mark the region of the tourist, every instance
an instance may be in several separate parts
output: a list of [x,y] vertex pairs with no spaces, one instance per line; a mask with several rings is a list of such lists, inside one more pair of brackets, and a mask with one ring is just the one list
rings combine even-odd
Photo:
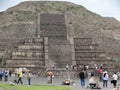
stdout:
[[18,79],[17,83],[18,85],[20,81],[21,84],[23,84],[22,79],[22,72],[18,72]]
[[113,84],[114,88],[116,88],[118,77],[119,76],[115,73],[117,72],[115,72],[112,77],[113,79]]
[[28,85],[31,85],[31,75],[30,71],[27,71],[27,75]]
[[97,75],[97,68],[98,70],[97,64],[94,64],[94,75]]
[[12,72],[13,71],[9,70],[9,77],[11,77]]
[[54,76],[52,71],[50,70],[49,69],[47,73],[48,83],[52,83],[52,77]]
[[106,70],[103,74],[103,87],[107,87],[108,83],[107,85],[108,81],[108,77],[109,79],[108,74]]
[[96,87],[96,81],[94,76],[92,72],[91,75],[89,79],[89,84],[91,89],[92,87],[92,89]]
[[66,68],[66,70],[69,70],[69,65],[67,63]]
[[102,71],[103,67],[103,64],[100,64],[100,68]]
[[0,81],[2,81],[3,73],[2,69],[1,71],[0,69]]
[[73,70],[77,70],[77,65],[73,65]]
[[5,71],[4,74],[4,81],[8,81],[8,71]]
[[91,75],[89,79],[89,86],[87,87],[90,87],[92,89],[101,89],[99,85],[99,81],[95,78],[93,73],[91,73]]
[[84,67],[84,71],[88,70],[87,69],[85,64]]
[[98,72],[98,76],[101,83],[102,81],[102,69],[101,71],[100,66],[97,71]]
[[56,68],[55,64],[52,65],[52,70],[55,70]]
[[15,77],[19,76],[18,75],[18,69],[16,67],[14,73],[15,73]]
[[84,70],[81,70],[79,74],[80,82],[81,82],[81,86],[84,87],[85,85],[85,74]]
[[62,85],[70,85],[70,80],[68,79],[64,79],[66,80],[62,81]]

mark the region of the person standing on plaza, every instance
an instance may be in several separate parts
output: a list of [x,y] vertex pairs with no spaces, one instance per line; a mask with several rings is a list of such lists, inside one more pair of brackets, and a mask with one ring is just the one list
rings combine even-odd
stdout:
[[22,77],[23,76],[22,72],[19,72],[18,75],[18,79],[17,83],[18,85],[20,81],[21,84],[23,84]]
[[109,78],[107,71],[106,70],[103,74],[103,87],[107,87],[108,83],[107,85],[108,82],[108,78]]
[[2,81],[3,73],[2,69],[1,71],[0,69],[0,81]]
[[101,71],[100,66],[97,71],[98,72],[98,76],[101,83],[102,81],[102,69]]
[[79,74],[80,82],[81,82],[81,86],[84,87],[85,85],[85,74],[84,70],[81,70]]
[[52,77],[54,76],[52,71],[50,70],[49,69],[47,73],[48,83],[52,83]]
[[11,69],[10,71],[9,69],[9,77],[11,77],[12,73]]
[[96,77],[97,73],[97,68],[98,70],[97,64],[94,64],[94,74]]
[[4,80],[5,82],[8,81],[8,71],[6,71],[8,70],[4,71]]
[[112,77],[113,79],[113,84],[114,88],[116,88],[118,77],[119,76],[115,73],[117,72],[115,72]]
[[66,70],[69,70],[69,65],[67,63],[66,68]]
[[31,75],[30,71],[27,71],[27,75],[28,85],[31,85]]

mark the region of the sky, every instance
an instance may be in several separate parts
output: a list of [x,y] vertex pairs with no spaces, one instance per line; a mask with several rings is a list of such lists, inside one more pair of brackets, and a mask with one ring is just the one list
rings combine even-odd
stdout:
[[5,11],[5,10],[18,4],[21,2],[26,1],[67,1],[72,2],[76,4],[84,6],[85,8],[91,11],[104,17],[113,17],[120,21],[120,0],[0,0],[0,11]]

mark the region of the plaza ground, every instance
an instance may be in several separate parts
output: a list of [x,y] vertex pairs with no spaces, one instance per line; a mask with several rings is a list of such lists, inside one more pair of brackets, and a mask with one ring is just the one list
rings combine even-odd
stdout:
[[[54,77],[53,80],[52,84],[48,84],[47,82],[47,78],[45,77],[39,77],[36,76],[32,77],[31,81],[32,85],[48,85],[61,86],[63,80],[67,79],[65,78],[60,78]],[[76,84],[68,86],[74,90],[92,90],[85,87],[81,87],[80,85],[80,81],[79,78],[75,78],[71,79],[76,82],[74,83]],[[101,89],[99,90],[113,90],[113,86],[110,82],[110,79],[108,82],[108,87],[107,88],[103,88],[102,85],[104,83],[100,82],[99,82]],[[8,82],[6,82],[2,81],[2,83],[9,83],[9,82],[15,80],[13,79],[17,79],[18,78],[13,76],[9,78]],[[27,85],[27,78],[25,77],[23,77],[23,84],[26,85]],[[86,86],[88,86],[88,79],[86,79]],[[118,80],[118,83],[120,83],[120,80]]]

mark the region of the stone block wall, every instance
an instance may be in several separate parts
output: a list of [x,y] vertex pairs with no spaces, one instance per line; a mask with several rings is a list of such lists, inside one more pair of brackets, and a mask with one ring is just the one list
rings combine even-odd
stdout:
[[65,69],[66,64],[72,65],[71,64],[71,58],[70,45],[68,40],[67,39],[67,30],[65,22],[65,16],[62,14],[41,14],[40,17],[40,36],[43,37],[48,37],[48,51],[49,61],[49,65],[51,66],[55,64],[57,68],[62,68],[64,67]]
[[112,65],[114,64],[112,60],[107,58],[107,56],[105,52],[103,51],[105,50],[100,49],[98,44],[93,43],[91,38],[74,38],[74,43],[75,57],[76,63],[78,67],[81,66],[85,65],[89,65],[90,68],[94,68],[94,64],[97,64],[98,66],[103,65],[103,67],[104,69],[113,68]]
[[23,44],[18,46],[18,50],[17,51],[13,51],[12,54],[11,58],[10,59],[6,61],[6,67],[10,67],[19,68],[17,67],[26,68],[37,68],[35,67],[40,68],[44,68],[45,64],[44,53],[44,42],[43,38],[35,37],[31,38],[29,38],[25,39],[24,43]]

